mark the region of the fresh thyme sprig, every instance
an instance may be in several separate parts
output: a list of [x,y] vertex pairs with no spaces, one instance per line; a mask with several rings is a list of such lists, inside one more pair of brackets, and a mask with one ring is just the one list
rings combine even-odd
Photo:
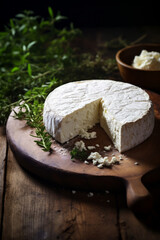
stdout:
[[14,117],[20,120],[26,120],[26,124],[31,127],[36,129],[35,130],[35,135],[31,135],[34,137],[38,138],[38,139],[34,141],[45,151],[51,151],[52,138],[45,130],[45,128],[43,122],[43,117],[42,112],[43,114],[43,108],[44,100],[50,91],[55,88],[58,84],[56,79],[55,78],[50,81],[50,82],[45,84],[40,87],[36,87],[31,90],[30,90],[24,94],[24,97],[18,102],[16,111],[15,109],[14,111],[15,115]]
[[104,47],[112,50],[117,49],[117,50],[128,46],[131,45],[133,45],[139,43],[146,38],[146,36],[148,35],[144,34],[142,35],[138,38],[133,41],[129,41],[126,39],[125,39],[121,36],[119,36],[110,40],[111,41],[107,41],[104,43]]
[[78,35],[80,31],[72,26],[68,29],[65,28],[61,29],[57,29],[56,24],[59,21],[66,18],[58,14],[54,16],[53,11],[50,6],[48,9],[49,13],[49,19],[45,20],[37,16],[34,16],[33,12],[29,11],[25,11],[21,14],[17,14],[15,18],[10,20],[10,24],[6,28],[4,32],[0,32],[0,86],[0,125],[5,124],[11,109],[13,103],[19,101],[26,92],[35,87],[40,87],[48,81],[56,76],[68,65],[70,65],[73,60],[73,54],[74,50],[70,47],[71,41]]
[[76,159],[83,160],[87,159],[88,153],[87,155],[87,151],[83,150],[81,151],[75,147],[75,149],[74,147],[70,153],[71,157],[71,159]]
[[21,104],[21,108],[17,111],[13,111],[15,112],[15,118],[23,120],[26,120],[26,124],[31,127],[34,128],[35,128],[35,135],[31,134],[31,136],[36,138],[35,142],[41,147],[43,151],[51,152],[52,137],[45,131],[45,128],[43,124],[43,119],[42,115],[43,109],[43,103],[40,103],[38,100],[35,104],[35,100],[32,104],[32,102],[26,103],[25,102]]

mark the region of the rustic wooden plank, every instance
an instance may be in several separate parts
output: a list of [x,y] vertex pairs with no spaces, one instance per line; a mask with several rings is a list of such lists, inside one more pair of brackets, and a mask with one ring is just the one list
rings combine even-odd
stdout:
[[0,127],[0,233],[1,231],[1,224],[3,209],[3,203],[4,187],[4,183],[5,169],[5,165],[6,153],[7,145],[5,131],[5,127]]
[[[126,200],[124,195],[118,195],[118,200],[117,200],[119,207],[119,226],[121,238],[121,240],[131,240],[129,239],[136,240],[147,240],[145,239],[154,240],[159,240],[160,238],[160,227],[159,229],[160,223],[160,208],[153,209],[152,211],[148,211],[145,215],[135,215],[132,211],[128,210],[126,203]],[[160,194],[160,183],[158,187],[157,185],[157,191],[159,187],[159,191],[154,194],[157,196],[159,196],[155,194]]]
[[47,239],[74,239],[78,240],[85,239],[108,239],[112,240],[119,239],[119,230],[117,226],[117,216],[116,203],[114,194],[100,193],[94,193],[94,196],[88,198],[88,192],[81,192],[79,191],[75,193],[68,189],[68,190],[56,187],[52,184],[46,183],[32,176],[21,168],[17,163],[10,149],[9,152],[7,166],[6,186],[5,203],[3,222],[3,230],[2,239],[5,240],[10,239],[15,240],[28,239],[32,240]]

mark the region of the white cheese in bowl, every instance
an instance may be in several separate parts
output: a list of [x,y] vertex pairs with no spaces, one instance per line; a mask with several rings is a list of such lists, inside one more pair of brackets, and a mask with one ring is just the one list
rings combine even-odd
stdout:
[[160,53],[158,52],[153,51],[149,52],[145,50],[142,50],[141,54],[139,56],[135,56],[133,62],[132,66],[135,68],[147,70],[160,70]]
[[82,133],[82,130],[87,130],[93,127],[95,124],[100,123],[100,125],[105,131],[111,139],[115,147],[119,152],[123,152],[132,148],[141,143],[151,135],[154,125],[154,114],[152,102],[150,101],[149,96],[145,91],[140,88],[130,84],[126,83],[109,80],[85,80],[87,81],[72,82],[62,85],[51,92],[46,99],[44,104],[43,119],[46,130],[59,142],[63,143]]

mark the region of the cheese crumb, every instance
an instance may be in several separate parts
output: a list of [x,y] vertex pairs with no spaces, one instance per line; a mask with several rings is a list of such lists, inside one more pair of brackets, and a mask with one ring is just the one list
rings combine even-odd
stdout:
[[100,169],[104,168],[103,167],[103,163],[99,164],[96,166]]
[[96,166],[98,162],[97,160],[92,160],[93,165]]
[[91,152],[87,159],[90,160],[97,160],[102,157],[101,156],[98,152]]
[[92,153],[88,156],[88,160],[92,160],[93,165],[96,166],[97,164],[97,167],[101,169],[102,168],[105,166],[107,167],[111,167],[114,164],[119,164],[119,162],[117,158],[116,157],[112,157],[111,161],[109,161],[109,158],[107,156],[103,157],[97,152],[90,152]]
[[104,158],[104,165],[107,167],[111,167],[112,164],[111,161],[110,161],[106,158]]
[[99,164],[103,164],[104,162],[104,158],[100,157],[102,158],[100,158],[97,160]]
[[91,150],[95,149],[97,147],[93,146],[87,146],[88,149]]
[[78,140],[75,144],[75,146],[78,150],[82,151],[83,150],[87,150],[85,144],[81,139],[79,142]]
[[111,162],[112,164],[119,163],[118,159],[117,159],[114,155],[111,160]]
[[75,194],[77,192],[74,190],[72,190],[72,194]]
[[100,145],[98,144],[94,145],[97,147],[100,147]]
[[88,165],[89,163],[89,162],[85,160],[84,163]]
[[137,162],[133,163],[136,165],[139,165],[139,163]]
[[80,134],[79,134],[82,138],[87,139],[92,139],[97,137],[96,132],[92,131],[94,132],[88,132],[82,129],[80,132]]
[[104,150],[109,151],[111,150],[111,145],[107,145],[109,146],[104,146]]

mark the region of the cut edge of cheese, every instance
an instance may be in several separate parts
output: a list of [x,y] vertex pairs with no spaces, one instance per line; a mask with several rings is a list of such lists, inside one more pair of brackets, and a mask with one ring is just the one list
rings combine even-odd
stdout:
[[105,115],[101,114],[100,123],[100,125],[111,139],[115,147],[120,153],[128,150],[138,145],[144,141],[152,134],[154,126],[154,111],[152,105],[146,115],[137,120],[133,123],[129,122],[123,125],[118,123],[118,122],[113,119],[110,122],[110,115],[109,117]]
[[[59,124],[57,131],[55,131],[53,135],[57,141],[63,143],[76,136],[80,134],[82,129],[86,131],[91,128],[98,123],[99,123],[99,106],[100,100],[98,99],[86,105],[78,110],[74,111],[74,112],[69,114],[60,121]],[[65,129],[62,133],[61,129]]]

